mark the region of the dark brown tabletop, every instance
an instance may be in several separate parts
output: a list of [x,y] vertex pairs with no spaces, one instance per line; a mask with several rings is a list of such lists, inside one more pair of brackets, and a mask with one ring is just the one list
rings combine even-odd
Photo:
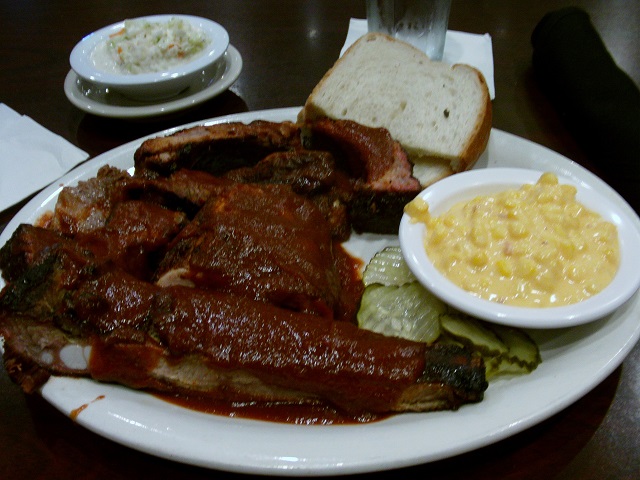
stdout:
[[[87,151],[92,157],[134,139],[169,127],[228,114],[302,105],[313,87],[337,58],[345,39],[350,18],[365,18],[364,1],[325,0],[183,1],[97,0],[35,1],[23,2],[0,0],[0,101]],[[94,30],[126,18],[158,13],[183,13],[211,18],[226,27],[245,64],[239,78],[228,91],[190,110],[162,118],[130,121],[86,115],[66,99],[62,84],[69,69],[69,53],[78,40]],[[497,443],[447,459],[394,471],[367,474],[367,478],[384,478],[399,474],[435,479],[547,479],[640,479],[640,348],[638,344],[612,374],[575,403],[537,425]],[[493,126],[547,147],[604,176],[594,168],[587,151],[570,135],[562,119],[539,88],[532,74],[530,34],[544,13],[571,4],[585,8],[619,66],[629,74],[636,84],[640,83],[640,1],[577,0],[572,2],[541,0],[533,2],[453,0],[450,29],[492,35],[496,94],[493,104]],[[161,459],[123,446],[86,430],[37,395],[24,395],[0,366],[0,479],[101,479],[150,478],[201,479],[219,476],[218,472]],[[26,201],[0,213],[0,232]],[[225,478],[243,477],[238,474],[225,474]]]

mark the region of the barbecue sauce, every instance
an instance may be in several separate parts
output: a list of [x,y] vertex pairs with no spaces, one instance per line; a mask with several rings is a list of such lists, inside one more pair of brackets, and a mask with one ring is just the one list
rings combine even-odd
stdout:
[[368,413],[352,414],[341,411],[325,404],[305,404],[265,403],[234,403],[201,398],[157,393],[153,395],[166,402],[196,411],[223,416],[282,423],[300,425],[346,425],[370,423],[382,420],[391,416],[387,415]]
[[80,413],[86,409],[89,405],[97,401],[105,399],[105,395],[99,395],[99,396],[95,398],[95,399],[88,403],[86,403],[77,408],[73,409],[70,413],[70,418],[74,421],[76,421]]

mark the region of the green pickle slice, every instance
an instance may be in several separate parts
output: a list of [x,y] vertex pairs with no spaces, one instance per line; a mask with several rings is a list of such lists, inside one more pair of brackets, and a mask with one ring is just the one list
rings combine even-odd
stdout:
[[480,321],[470,317],[449,313],[440,318],[442,327],[446,332],[461,343],[473,348],[478,351],[483,355],[490,356],[500,355],[508,353],[508,348],[495,333],[490,329],[485,327]]
[[405,261],[400,247],[390,246],[376,253],[366,267],[363,273],[363,282],[365,287],[373,284],[390,285],[398,286],[417,281],[416,277],[413,275]]
[[365,288],[357,318],[360,327],[390,336],[394,336],[427,343],[433,343],[440,335],[440,322],[439,317],[446,311],[446,307],[443,303],[428,292],[417,282],[413,282],[399,286],[389,286],[377,284],[373,284]]

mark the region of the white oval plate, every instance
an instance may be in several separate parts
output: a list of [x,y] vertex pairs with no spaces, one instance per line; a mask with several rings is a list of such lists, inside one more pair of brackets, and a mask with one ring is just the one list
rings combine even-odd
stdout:
[[[640,230],[637,225],[637,216],[602,193],[585,183],[576,183],[559,175],[559,183],[573,185],[578,189],[575,199],[617,227],[620,246],[620,266],[612,282],[601,292],[585,300],[572,305],[544,308],[529,308],[504,305],[481,298],[468,292],[447,279],[431,262],[424,247],[425,224],[412,221],[407,214],[403,215],[400,226],[399,237],[404,256],[410,269],[422,284],[442,300],[461,311],[488,321],[517,327],[538,328],[554,328],[574,326],[589,322],[609,314],[630,298],[640,287],[640,271],[634,261],[640,251]],[[443,214],[456,203],[470,200],[479,195],[487,195],[510,189],[519,189],[524,183],[534,184],[540,177],[543,171],[520,168],[473,169],[441,180],[417,195],[429,204],[431,213],[435,216]]]
[[[425,463],[453,456],[485,446],[511,436],[546,419],[577,400],[603,380],[618,367],[640,337],[640,295],[636,295],[605,319],[568,329],[530,331],[541,349],[542,363],[531,375],[491,382],[483,402],[464,406],[456,412],[438,412],[397,415],[380,422],[362,425],[322,426],[290,425],[204,414],[169,404],[145,393],[85,379],[51,378],[43,388],[43,397],[67,416],[86,404],[75,420],[78,424],[118,443],[170,460],[227,471],[284,476],[338,475],[384,470]],[[626,204],[612,189],[580,166],[545,148],[501,131],[493,129],[487,150],[476,168],[503,166],[525,167],[554,172],[591,186],[625,209]],[[36,196],[21,210],[0,235],[0,245],[4,244],[20,222],[34,222],[42,213],[52,208],[62,187],[94,176],[101,165],[109,164],[124,169],[132,168],[134,152],[142,139],[124,145],[97,157],[76,169]],[[367,261],[378,249],[399,242],[396,236],[363,235],[351,238],[346,247]],[[295,120],[299,111],[297,107],[234,115],[210,121]],[[162,133],[170,133],[186,125]]]
[[82,111],[103,117],[137,119],[159,116],[187,109],[200,104],[220,94],[226,90],[236,81],[242,70],[243,63],[241,55],[233,45],[229,45],[221,60],[204,71],[201,77],[195,80],[187,90],[170,99],[158,102],[145,102],[133,100],[117,93],[83,80],[71,69],[68,73],[64,83],[64,91],[70,102]]

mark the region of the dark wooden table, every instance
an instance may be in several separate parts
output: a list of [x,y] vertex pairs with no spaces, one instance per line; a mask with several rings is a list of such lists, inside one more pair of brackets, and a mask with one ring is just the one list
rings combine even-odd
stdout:
[[[0,0],[0,101],[74,143],[93,156],[141,136],[184,123],[232,113],[302,105],[314,85],[337,58],[351,17],[364,18],[364,1],[325,0],[183,1],[99,0],[27,1]],[[70,104],[63,93],[63,81],[69,69],[68,56],[73,46],[84,34],[124,18],[157,13],[182,13],[208,17],[224,25],[245,63],[239,79],[228,91],[190,111],[160,119],[137,121],[107,119],[85,114]],[[368,477],[385,478],[400,473],[423,478],[530,479],[640,479],[640,348],[637,344],[624,363],[599,385],[574,404],[540,424],[499,443],[449,459],[392,472],[382,472]],[[124,447],[83,429],[38,396],[25,396],[0,366],[0,479],[51,479],[74,478],[92,479],[157,478],[189,479],[212,478],[221,473],[159,459]],[[495,75],[494,127],[540,143],[593,170],[589,155],[570,135],[557,112],[539,89],[532,75],[530,33],[544,14],[569,2],[542,0],[532,2],[454,0],[449,28],[474,33],[489,33],[493,40]],[[617,62],[636,82],[640,84],[640,1],[576,0],[571,3],[585,8]],[[25,203],[0,212],[0,231]],[[230,478],[243,476],[226,474]]]

